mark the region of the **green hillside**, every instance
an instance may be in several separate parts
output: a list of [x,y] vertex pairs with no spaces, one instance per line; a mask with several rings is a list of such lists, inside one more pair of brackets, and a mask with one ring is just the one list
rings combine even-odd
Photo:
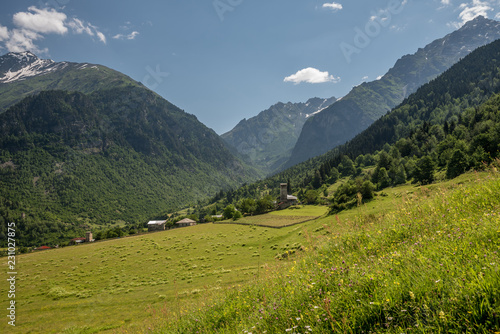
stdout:
[[[380,189],[407,181],[427,183],[433,181],[423,179],[422,169],[425,162],[429,165],[427,169],[436,177],[454,177],[470,169],[480,169],[498,157],[500,149],[499,110],[500,75],[498,61],[500,57],[500,42],[496,41],[473,52],[433,81],[423,86],[399,105],[349,142],[332,150],[325,154],[309,160],[261,181],[234,190],[219,197],[228,202],[236,203],[245,197],[260,198],[263,189],[278,189],[280,182],[289,181],[295,194],[303,195],[309,190],[317,190],[321,193],[330,185],[335,183],[339,177],[359,177],[363,180],[368,180]],[[349,201],[355,202],[356,191],[350,194]],[[363,172],[370,165],[378,168]]]
[[[462,332],[481,333],[498,326],[498,256],[498,216],[500,183],[498,172],[468,173],[447,183],[423,187],[408,185],[387,189],[372,201],[358,208],[282,229],[228,224],[209,224],[28,254],[18,255],[17,314],[16,330],[25,333],[95,333],[103,331],[113,333],[189,333],[197,330],[203,333],[282,332],[295,326],[308,326],[315,332],[343,332],[360,328],[380,332],[390,332],[418,324],[422,332],[456,330]],[[310,215],[325,208],[306,207],[281,212],[280,216]],[[0,302],[6,303],[6,285],[0,285]],[[1,322],[0,331],[8,330],[6,322]],[[271,222],[276,215],[264,216]]]
[[366,129],[374,122],[399,104],[421,86],[427,83],[441,74],[477,48],[492,42],[499,38],[499,22],[479,16],[468,22],[460,29],[417,50],[414,54],[404,56],[380,79],[354,87],[346,96],[306,122],[286,167],[290,167],[306,160],[325,153],[334,148],[347,142]]
[[207,197],[223,187],[234,187],[255,177],[242,163],[233,157],[216,134],[197,121],[196,117],[187,114],[149,90],[139,87],[128,87],[99,91],[88,95],[58,91],[43,92],[34,97],[27,98],[0,115],[0,193],[1,243],[5,244],[6,222],[15,220],[22,232],[18,241],[20,246],[54,245],[83,234],[83,229],[98,225],[125,224],[142,229],[143,223],[161,213],[177,209]]
[[300,134],[303,126],[307,119],[319,111],[324,109],[336,101],[335,97],[327,99],[313,98],[304,103],[278,103],[261,112],[256,116],[249,119],[240,121],[232,130],[222,135],[222,139],[231,147],[233,147],[241,154],[247,157],[250,162],[268,175],[274,173],[280,168],[282,164],[288,160]]
[[35,95],[42,91],[53,90],[78,91],[84,93],[89,93],[100,90],[105,89],[136,86],[137,87],[143,87],[142,84],[121,73],[101,65],[86,64],[72,63],[65,63],[68,65],[60,70],[27,79],[6,84],[0,82],[0,113],[4,112],[11,106],[29,96]]
[[364,207],[357,209],[358,216],[350,221],[331,218],[325,221],[321,239],[310,235],[308,250],[277,269],[268,271],[263,279],[227,292],[207,302],[205,307],[185,313],[181,319],[158,319],[154,333],[184,333],[189,332],[212,333],[371,333],[494,333],[500,326],[499,223],[500,195],[500,179],[497,171],[482,177],[473,177],[471,182],[461,182],[422,188],[400,193],[396,210],[385,212],[383,216],[367,215]]

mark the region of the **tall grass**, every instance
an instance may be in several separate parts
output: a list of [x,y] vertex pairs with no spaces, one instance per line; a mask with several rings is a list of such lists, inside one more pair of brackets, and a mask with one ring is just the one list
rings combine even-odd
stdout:
[[419,194],[403,199],[399,209],[378,219],[361,215],[351,222],[351,232],[336,233],[339,222],[333,220],[330,226],[325,226],[325,236],[319,241],[313,238],[307,252],[298,255],[280,268],[264,273],[266,278],[245,287],[229,291],[204,307],[184,315],[179,320],[163,322],[157,333],[424,333],[497,333],[500,327],[500,275],[499,271],[500,221],[500,177],[493,173],[472,183],[451,187],[433,186],[432,191],[424,187]]

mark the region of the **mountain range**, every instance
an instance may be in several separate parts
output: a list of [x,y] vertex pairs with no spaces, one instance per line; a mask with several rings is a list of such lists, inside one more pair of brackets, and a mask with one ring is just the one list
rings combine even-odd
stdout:
[[[498,63],[500,59],[500,39],[475,50],[436,78],[418,89],[400,104],[345,144],[338,146],[322,155],[314,157],[269,177],[216,198],[217,203],[242,203],[248,198],[259,198],[262,189],[277,189],[285,179],[290,184],[293,192],[302,200],[307,200],[307,193],[328,195],[328,203],[339,202],[337,208],[356,206],[359,200],[358,195],[368,189],[381,189],[408,182],[428,184],[436,177],[440,179],[453,178],[471,169],[482,170],[492,163],[497,166],[500,153],[500,68]],[[327,191],[343,176],[333,195]]]
[[[401,59],[379,80],[359,85],[343,98],[313,98],[304,103],[278,103],[248,120],[243,120],[233,129],[221,137],[190,115],[124,74],[100,65],[44,60],[29,52],[6,54],[0,58],[0,217],[5,221],[26,217],[22,226],[30,243],[39,244],[50,236],[53,243],[67,236],[43,233],[44,229],[57,232],[67,224],[74,226],[129,223],[140,224],[149,218],[165,216],[166,212],[193,205],[224,189],[234,188],[247,182],[244,194],[259,193],[259,189],[274,188],[286,179],[309,188],[310,183],[323,184],[345,155],[354,159],[359,154],[371,153],[423,130],[422,139],[434,130],[433,148],[444,136],[445,121],[455,127],[462,121],[455,109],[478,106],[498,90],[491,57],[497,57],[497,50],[491,48],[475,57],[466,57],[478,47],[500,37],[500,23],[479,16],[458,30]],[[400,146],[400,153],[417,152],[411,157],[395,166],[394,173],[407,168],[406,175],[412,175],[417,156],[426,150],[416,146],[409,148]],[[455,65],[451,79],[433,80],[458,61],[462,67]],[[248,183],[292,165],[296,166],[254,185]],[[389,116],[381,117],[401,103],[408,106]],[[485,82],[481,70],[495,79],[493,83]],[[438,110],[435,100],[447,107]],[[356,140],[337,148],[357,135]],[[455,98],[461,101],[459,106],[452,103]],[[474,62],[488,63],[488,68]],[[430,81],[433,85],[420,87]]]
[[86,63],[62,62],[56,62],[46,59],[41,59],[34,54],[27,51],[28,52],[9,53],[0,57],[0,113],[4,112],[11,106],[20,101],[25,97],[33,95],[45,90],[54,90],[77,91],[84,93],[90,93],[98,90],[110,88],[137,86],[143,86],[142,84],[119,72],[101,65]]
[[328,99],[312,98],[305,103],[278,103],[270,107],[270,108],[247,120],[243,119],[230,131],[221,136],[228,145],[235,148],[240,153],[247,157],[251,163],[266,173],[272,173],[290,158],[291,152],[302,130],[304,124],[308,118],[313,116],[325,109],[337,100],[334,96]]
[[[0,102],[5,110],[0,115],[0,209],[5,219],[18,217],[26,212],[25,227],[43,223],[101,224],[113,222],[131,222],[140,223],[163,212],[179,209],[215,193],[222,188],[231,188],[256,179],[258,174],[232,155],[218,135],[198,121],[196,117],[185,112],[129,77],[103,66],[42,60],[29,52],[8,54],[0,57]],[[32,236],[32,242],[40,241],[40,236]]]
[[398,105],[419,87],[435,78],[472,51],[477,48],[500,38],[500,22],[492,20],[480,16],[468,22],[460,29],[447,35],[443,38],[436,40],[413,54],[402,57],[381,79],[356,86],[348,94],[332,105],[306,121],[289,160],[284,166],[286,168],[324,153],[333,148],[346,142],[368,127],[376,120]]

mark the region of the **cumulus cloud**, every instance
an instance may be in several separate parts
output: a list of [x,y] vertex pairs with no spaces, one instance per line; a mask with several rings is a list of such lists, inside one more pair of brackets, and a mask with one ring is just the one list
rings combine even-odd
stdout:
[[9,35],[8,28],[1,25],[0,26],[0,41],[1,41],[5,40],[9,38]]
[[309,67],[304,69],[300,70],[296,73],[284,78],[284,82],[293,82],[294,84],[298,84],[303,82],[310,83],[321,83],[330,82],[337,83],[341,81],[340,77],[334,77],[333,75],[329,75],[328,71],[322,72],[314,68]]
[[114,36],[113,35],[113,39],[117,39],[122,40],[126,39],[131,40],[135,39],[138,34],[139,36],[139,32],[137,31],[133,31],[133,32],[127,35],[122,34],[118,34]]
[[460,12],[459,17],[462,21],[463,24],[479,16],[488,17],[488,12],[494,10],[487,1],[474,0],[469,4],[462,3],[459,7],[462,11]]
[[331,3],[325,3],[321,6],[324,8],[327,8],[332,10],[332,11],[336,12],[343,9],[343,7],[340,3],[336,3],[335,2]]
[[67,33],[68,29],[65,25],[65,21],[67,18],[66,14],[58,12],[53,9],[39,9],[34,6],[28,7],[28,12],[20,12],[13,15],[13,23],[19,28],[39,33],[53,33],[62,35]]
[[463,3],[458,6],[458,10],[460,11],[459,16],[460,21],[456,21],[448,23],[448,25],[455,28],[459,28],[463,26],[467,22],[479,16],[483,16],[487,18],[488,16],[488,12],[493,11],[494,9],[491,4],[491,2],[487,0],[483,1],[479,0],[473,0],[468,3]]
[[23,29],[14,29],[9,33],[9,37],[5,43],[5,47],[11,52],[20,52],[29,50],[38,53],[46,53],[49,51],[46,49],[41,49],[33,42],[43,38],[43,36],[35,32]]
[[451,1],[449,0],[441,0],[441,4],[445,6],[451,5],[450,4]]
[[47,48],[40,49],[35,42],[42,39],[49,34],[67,35],[70,30],[76,34],[86,34],[90,36],[96,36],[101,42],[106,43],[106,36],[91,24],[76,18],[68,18],[67,15],[54,9],[45,8],[41,10],[35,6],[30,6],[27,12],[19,12],[13,15],[13,23],[16,27],[11,30],[0,25],[0,42],[4,42],[6,48],[11,52],[31,51],[39,53],[48,53]]

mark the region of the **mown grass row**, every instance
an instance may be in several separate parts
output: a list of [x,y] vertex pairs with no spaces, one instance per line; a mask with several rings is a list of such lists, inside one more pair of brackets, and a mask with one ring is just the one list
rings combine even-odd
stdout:
[[496,333],[500,327],[500,274],[499,270],[500,222],[500,177],[495,172],[468,184],[422,188],[421,194],[403,198],[399,209],[378,219],[368,219],[361,214],[350,222],[349,232],[345,232],[345,222],[331,220],[331,224],[324,227],[324,237],[319,241],[311,238],[312,247],[302,255],[298,255],[283,267],[265,273],[266,278],[248,286],[228,292],[199,309],[183,315],[175,320],[158,318],[151,330],[159,333],[308,333]]

